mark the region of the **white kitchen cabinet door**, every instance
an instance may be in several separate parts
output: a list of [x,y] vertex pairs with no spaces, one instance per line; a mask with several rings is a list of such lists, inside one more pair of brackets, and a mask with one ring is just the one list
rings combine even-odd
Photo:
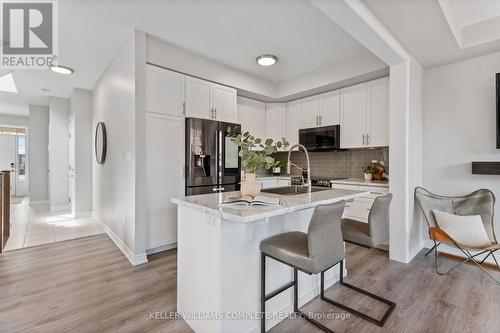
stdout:
[[318,95],[309,97],[302,99],[302,128],[309,128],[321,126],[319,125],[320,105],[320,99]]
[[147,65],[146,70],[146,111],[177,116],[184,116],[185,88],[185,75],[175,72],[167,70],[151,65]]
[[286,137],[289,142],[291,146],[299,143],[299,129],[301,128],[302,116],[301,117],[302,109],[302,100],[298,100],[287,103],[287,133]]
[[241,124],[243,132],[248,131],[254,136],[263,139],[266,137],[266,126],[263,125],[266,123],[266,114],[265,103],[258,101],[241,97],[237,97],[237,114],[238,118],[237,122]]
[[[287,135],[286,116],[286,105],[283,103],[271,103],[266,105],[266,138],[272,138],[275,142],[280,140]],[[288,150],[282,148],[281,151]]]
[[367,130],[366,121],[367,123],[367,94],[366,83],[346,88],[341,90],[341,137],[340,141],[341,147],[345,149],[350,148],[360,148],[365,146],[365,141]]
[[389,80],[388,77],[372,81],[367,83],[368,91],[368,110],[367,119],[368,129],[367,146],[372,147],[389,146]]
[[213,107],[212,98],[212,83],[207,81],[188,76],[186,76],[185,92],[186,98],[186,116],[207,119],[214,119]]
[[278,179],[278,187],[282,187],[291,186],[291,180],[287,179]]
[[237,93],[235,89],[230,87],[225,86],[216,84],[212,84],[212,96],[213,106],[215,110],[216,119],[220,121],[229,122],[235,123],[237,119],[237,106]]
[[320,126],[329,126],[336,125],[340,124],[340,91],[336,90],[320,95]]
[[274,178],[270,178],[268,179],[262,179],[261,181],[261,185],[262,189],[273,188],[278,187],[278,179]]
[[183,118],[179,117],[150,113],[146,113],[146,231],[146,248],[149,250],[176,243],[177,239],[177,206],[171,203],[171,198],[182,196],[184,192],[184,142],[185,122]]

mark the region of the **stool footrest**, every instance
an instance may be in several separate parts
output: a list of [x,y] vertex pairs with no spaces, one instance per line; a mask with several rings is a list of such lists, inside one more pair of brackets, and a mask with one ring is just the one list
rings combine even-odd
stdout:
[[276,290],[265,296],[265,301],[266,301],[281,293],[286,290],[295,285],[295,281],[293,281],[281,287]]

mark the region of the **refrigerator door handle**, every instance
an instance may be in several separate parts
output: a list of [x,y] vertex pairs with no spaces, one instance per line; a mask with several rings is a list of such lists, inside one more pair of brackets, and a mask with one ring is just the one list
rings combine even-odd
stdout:
[[217,148],[218,164],[218,184],[220,184],[222,180],[223,174],[223,132],[219,130],[220,131],[217,131],[218,144]]
[[221,188],[213,188],[213,192],[223,192],[225,190],[222,186]]

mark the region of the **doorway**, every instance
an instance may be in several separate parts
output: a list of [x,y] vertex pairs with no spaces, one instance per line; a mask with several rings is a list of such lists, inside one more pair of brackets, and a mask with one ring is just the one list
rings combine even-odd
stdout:
[[11,183],[10,193],[12,197],[22,197],[28,194],[27,168],[26,139],[26,128],[0,127],[0,170],[10,170]]

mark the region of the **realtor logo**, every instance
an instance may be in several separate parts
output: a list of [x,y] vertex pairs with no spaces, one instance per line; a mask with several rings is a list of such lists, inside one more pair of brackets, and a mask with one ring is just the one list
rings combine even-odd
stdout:
[[56,30],[56,22],[57,14],[55,1],[47,0],[49,1],[33,1],[29,2],[9,1],[1,1],[1,16],[2,20],[1,29],[2,42],[1,67],[9,69],[45,69],[51,65],[55,65],[57,45]]

